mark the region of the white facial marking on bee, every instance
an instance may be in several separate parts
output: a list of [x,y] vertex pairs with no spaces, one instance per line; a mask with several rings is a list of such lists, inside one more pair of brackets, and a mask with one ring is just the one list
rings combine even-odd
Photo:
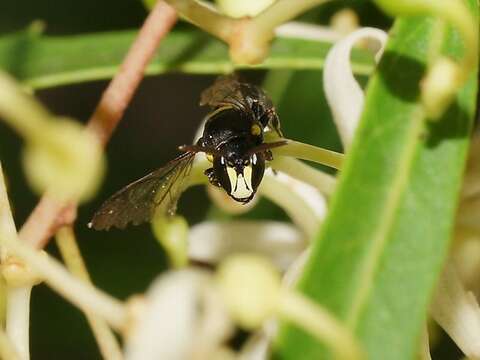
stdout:
[[230,194],[237,199],[243,199],[248,198],[252,195],[253,191],[251,182],[252,174],[252,169],[251,165],[243,167],[243,174],[238,174],[236,170],[232,167],[226,167],[228,177],[229,177],[231,188]]

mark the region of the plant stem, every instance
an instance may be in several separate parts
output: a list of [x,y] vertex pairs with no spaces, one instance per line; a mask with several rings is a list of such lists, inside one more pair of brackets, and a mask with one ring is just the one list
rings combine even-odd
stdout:
[[[60,228],[56,236],[56,241],[66,265],[72,274],[86,283],[91,284],[91,280],[77,244],[73,230],[71,226]],[[116,360],[124,358],[116,338],[106,322],[101,318],[90,312],[86,312],[85,314],[95,337],[101,353],[104,359],[109,360]]]
[[44,279],[46,283],[65,298],[85,312],[90,312],[98,315],[106,320],[117,329],[121,329],[127,324],[127,313],[124,306],[121,302],[93,287],[82,282],[68,273],[59,262],[45,253],[44,256],[24,243],[19,241],[15,238],[6,237],[2,239],[4,245],[9,251],[25,261],[38,275]]
[[[95,133],[100,143],[105,145],[121,118],[143,76],[145,68],[155,53],[162,39],[167,35],[177,18],[175,11],[163,1],[159,0],[147,18],[129,51],[118,72],[109,84],[87,126],[89,130]],[[68,208],[68,204],[56,203],[46,191],[40,201],[25,223],[20,231],[20,238],[38,248],[42,248],[47,244],[49,239],[63,223],[58,221],[63,211]]]
[[19,360],[21,359],[14,346],[5,332],[0,327],[0,358],[2,359],[15,360]]
[[132,98],[134,93],[144,76],[144,71],[151,59],[154,55],[161,41],[168,33],[176,22],[177,18],[175,10],[165,2],[159,0],[148,16],[134,42],[128,52],[118,72],[114,77],[103,94],[101,99],[89,121],[87,128],[95,133],[100,142],[105,145],[121,119],[127,106]]
[[305,11],[329,0],[278,0],[264,11],[252,19],[240,21],[233,32],[229,42],[230,48],[230,55],[233,61],[237,63],[257,64],[263,62],[268,55],[270,43],[275,34],[275,28],[283,23],[296,17]]
[[25,138],[33,142],[39,133],[45,125],[52,118],[48,111],[30,96],[20,90],[20,88],[8,74],[0,71],[0,117]]
[[[307,10],[329,0],[279,0],[262,12],[257,16],[253,18],[244,18],[236,19],[220,14],[212,7],[195,0],[167,0],[169,4],[175,8],[183,18],[224,41],[229,45],[231,58],[235,63],[242,64],[257,64],[262,62],[268,54],[269,43],[273,39],[275,28],[285,22],[296,17]],[[147,7],[150,1],[146,1]]]
[[295,18],[306,11],[316,6],[326,2],[329,0],[278,0],[264,11],[250,21],[250,26],[261,34],[266,35],[272,33],[276,27],[290,20]]
[[166,0],[180,15],[182,18],[224,41],[228,42],[230,38],[233,27],[237,20],[228,17],[221,14],[213,7],[195,0]]
[[21,229],[18,236],[21,240],[26,242],[38,249],[43,248],[51,237],[55,234],[57,229],[61,226],[73,223],[76,215],[76,207],[73,203],[66,204],[56,199],[47,192],[44,194],[39,202],[27,219],[27,220]]
[[[13,342],[12,346],[18,354],[16,356],[21,356],[21,359],[29,360],[29,315],[30,295],[32,286],[27,286],[15,288],[10,287],[7,282],[6,326],[6,330],[9,337]],[[0,247],[2,264],[4,264],[7,254],[5,241],[8,239],[16,239],[17,235],[15,226],[10,207],[2,167],[0,162]],[[4,345],[3,332],[0,335],[1,348],[8,352],[8,344]]]
[[3,240],[8,237],[8,238],[12,238],[17,236],[16,229],[11,210],[4,177],[3,170],[1,162],[0,163],[0,254],[1,262],[4,263],[7,257],[7,253],[3,243]]
[[7,294],[7,306],[6,327],[6,331],[12,342],[12,344],[17,351],[19,356],[22,360],[26,360],[30,359],[29,346],[29,331],[30,299],[32,286],[15,287],[8,287]]
[[299,159],[315,162],[324,165],[340,170],[341,168],[344,156],[343,154],[317,147],[312,145],[306,144],[292,140],[288,140],[288,144],[284,146],[279,147],[271,150],[275,158],[276,155],[290,156]]

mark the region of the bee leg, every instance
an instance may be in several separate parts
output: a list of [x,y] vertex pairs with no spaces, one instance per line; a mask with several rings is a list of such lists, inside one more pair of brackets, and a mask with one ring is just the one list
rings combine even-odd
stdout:
[[273,106],[269,113],[269,121],[267,125],[273,130],[275,131],[280,138],[282,138],[284,137],[282,132],[280,128],[280,122],[277,114],[275,108],[274,110]]
[[221,187],[221,185],[216,176],[213,168],[209,168],[205,170],[204,173],[207,177],[210,183],[211,184],[217,187]]
[[273,159],[273,155],[271,151],[272,150],[267,150],[264,152],[265,160],[270,161],[274,160]]
[[[274,160],[273,159],[273,155],[271,151],[272,150],[268,150],[264,151],[264,154],[265,160],[270,161]],[[274,175],[277,175],[277,171],[276,170],[272,168],[272,171]]]

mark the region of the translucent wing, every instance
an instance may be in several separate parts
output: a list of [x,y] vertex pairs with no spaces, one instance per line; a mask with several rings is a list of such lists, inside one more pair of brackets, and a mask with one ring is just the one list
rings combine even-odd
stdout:
[[136,225],[151,219],[155,211],[170,215],[175,213],[178,199],[183,191],[184,181],[189,175],[193,162],[195,154],[192,152],[186,152],[168,163],[163,167],[154,171],[142,178],[128,185],[106,200],[95,214],[88,226],[98,230],[110,229],[110,227],[124,228],[129,223]]
[[202,92],[201,96],[200,105],[208,105],[213,108],[217,108],[227,106],[234,107],[239,110],[252,113],[253,116],[264,125],[275,131],[282,137],[279,120],[271,100],[263,90],[257,86],[239,81],[235,75],[230,75],[217,78],[214,84]]
[[217,78],[213,85],[203,91],[201,95],[200,105],[208,105],[214,108],[232,105],[242,110],[248,110],[248,104],[241,91],[242,85],[234,74]]

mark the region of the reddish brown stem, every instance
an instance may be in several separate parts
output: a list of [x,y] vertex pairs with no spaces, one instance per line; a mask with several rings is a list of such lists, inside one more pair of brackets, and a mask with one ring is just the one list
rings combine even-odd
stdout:
[[123,115],[125,110],[144,75],[144,70],[155,53],[162,38],[166,35],[177,20],[176,12],[172,7],[163,1],[159,1],[153,9],[142,27],[135,41],[126,56],[118,72],[105,91],[87,126],[88,129],[94,131],[101,143],[105,145]]
[[[131,100],[143,77],[145,69],[156,51],[162,39],[167,35],[177,19],[176,11],[169,5],[160,0],[151,11],[125,58],[117,73],[103,94],[99,103],[88,123],[87,129],[94,132],[103,147],[108,141],[112,133],[121,119],[127,106]],[[72,203],[62,203],[55,200],[46,192],[41,199],[21,229],[19,235],[22,240],[37,248],[43,248],[60,227],[71,223],[75,220],[76,205]]]
[[57,229],[65,225],[74,223],[76,216],[76,206],[72,203],[63,203],[54,199],[51,195],[45,193],[19,232],[20,239],[28,242],[37,248],[41,248],[45,246],[49,238],[50,238],[56,233]]

